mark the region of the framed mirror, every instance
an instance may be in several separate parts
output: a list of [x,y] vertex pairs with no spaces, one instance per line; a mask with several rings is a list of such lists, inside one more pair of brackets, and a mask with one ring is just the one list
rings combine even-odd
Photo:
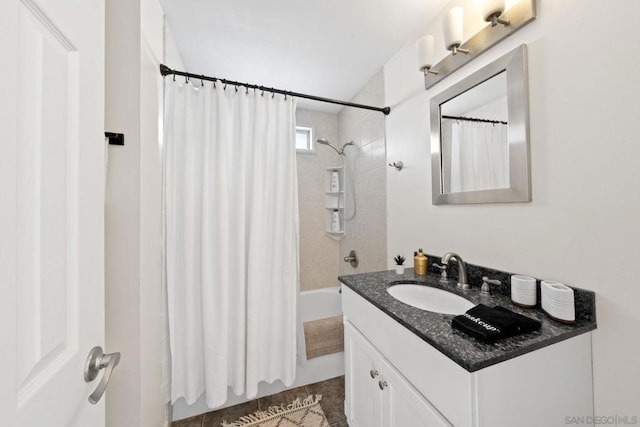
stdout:
[[528,88],[526,46],[522,45],[432,98],[430,105],[432,181],[432,200],[434,205],[452,204],[523,202],[531,201],[531,190],[529,148]]

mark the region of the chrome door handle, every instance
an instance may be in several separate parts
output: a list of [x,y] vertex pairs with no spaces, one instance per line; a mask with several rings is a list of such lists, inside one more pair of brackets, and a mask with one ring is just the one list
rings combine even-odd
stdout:
[[96,346],[89,353],[85,366],[84,375],[84,379],[86,382],[90,382],[96,378],[100,370],[105,369],[105,371],[97,387],[88,399],[90,403],[95,404],[100,400],[104,393],[109,382],[112,371],[119,363],[121,354],[117,352],[116,353],[104,354],[103,350],[100,346]]

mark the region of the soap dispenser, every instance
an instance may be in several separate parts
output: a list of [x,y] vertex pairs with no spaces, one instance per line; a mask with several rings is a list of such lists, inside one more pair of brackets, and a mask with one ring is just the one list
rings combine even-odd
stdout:
[[422,249],[420,249],[414,258],[414,271],[416,275],[426,275],[428,268],[428,258],[424,254]]

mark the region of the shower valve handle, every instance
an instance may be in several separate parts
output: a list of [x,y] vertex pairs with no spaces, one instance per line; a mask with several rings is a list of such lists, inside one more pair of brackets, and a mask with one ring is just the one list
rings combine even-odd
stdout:
[[358,266],[358,259],[355,250],[351,250],[348,255],[344,257],[344,262],[348,262],[353,268],[357,268]]

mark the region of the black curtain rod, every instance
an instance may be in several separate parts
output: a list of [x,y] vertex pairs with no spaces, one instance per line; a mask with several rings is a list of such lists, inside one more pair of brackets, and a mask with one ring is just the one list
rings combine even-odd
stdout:
[[504,121],[499,121],[484,119],[475,118],[458,116],[444,116],[443,114],[442,118],[444,119],[448,119],[465,121],[476,122],[480,122],[496,124],[502,124],[506,125],[509,123]]
[[229,85],[244,87],[249,89],[253,89],[295,97],[308,99],[321,102],[329,103],[381,112],[385,115],[389,114],[391,110],[389,106],[383,108],[349,102],[305,94],[272,88],[246,83],[238,82],[220,78],[212,77],[174,70],[160,63],[160,72],[162,76],[172,75],[182,76],[186,78],[192,78],[196,80],[218,82]]

